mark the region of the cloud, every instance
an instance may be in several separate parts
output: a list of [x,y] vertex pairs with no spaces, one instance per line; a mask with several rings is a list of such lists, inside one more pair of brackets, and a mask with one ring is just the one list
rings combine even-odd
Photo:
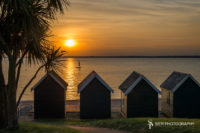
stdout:
[[[72,23],[80,22],[81,23],[85,23],[85,22],[94,24],[95,23],[105,23],[103,22],[110,23],[108,22],[113,23],[114,20],[119,21],[117,22],[122,21],[128,23],[130,23],[131,20],[138,21],[140,20],[141,22],[145,21],[149,19],[155,19],[155,21],[168,17],[168,20],[173,20],[177,21],[180,20],[180,22],[189,18],[190,18],[190,21],[193,21],[193,16],[198,16],[200,12],[200,1],[190,0],[191,1],[185,0],[139,0],[141,1],[135,0],[74,0],[71,2],[71,6],[69,9],[69,13],[62,19],[66,19],[67,22]],[[198,19],[194,18],[194,22]]]
[[[200,40],[198,36],[200,31],[200,0],[71,0],[71,5],[64,15],[59,16],[58,21],[54,25],[53,29],[57,30],[56,34],[63,37],[67,36],[68,32],[73,32],[79,35],[79,39],[88,38],[97,44],[109,45],[113,48],[108,48],[113,50],[115,46],[121,47],[121,46],[125,47],[130,48],[132,44],[137,45],[141,45],[141,49],[144,48],[144,49],[151,46],[154,47],[154,44],[160,44],[155,47],[172,44],[178,47],[178,45],[183,44],[186,46],[188,46],[182,51],[185,52],[187,48],[192,54],[192,51],[189,44],[193,45],[192,49],[200,49],[200,46],[196,45],[199,44]],[[122,49],[122,53],[126,50]],[[88,42],[84,42],[86,43],[91,44]],[[139,48],[134,48],[139,50]],[[122,43],[126,42],[126,44]]]

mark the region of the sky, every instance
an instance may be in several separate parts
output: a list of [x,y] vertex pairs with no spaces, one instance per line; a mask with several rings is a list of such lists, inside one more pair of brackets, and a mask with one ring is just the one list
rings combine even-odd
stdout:
[[[73,56],[137,56],[167,55],[200,55],[200,0],[71,0],[70,5],[63,15],[58,14],[57,20],[53,22],[51,31],[54,36],[51,39],[59,46],[66,50],[68,55]],[[73,39],[76,43],[76,45],[72,47],[68,47],[64,45],[66,40]]]

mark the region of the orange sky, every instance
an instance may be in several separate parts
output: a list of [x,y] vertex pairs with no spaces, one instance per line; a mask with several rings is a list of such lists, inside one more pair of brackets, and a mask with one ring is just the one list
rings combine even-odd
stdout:
[[[61,45],[67,51],[69,56],[96,56],[133,55],[196,55],[200,53],[200,1],[196,0],[71,0],[71,5],[66,11],[64,15],[58,16],[58,20],[55,21],[52,26],[52,33],[56,36],[52,39],[55,40],[57,45]],[[64,42],[68,39],[74,39],[76,43],[75,47],[65,47]]]

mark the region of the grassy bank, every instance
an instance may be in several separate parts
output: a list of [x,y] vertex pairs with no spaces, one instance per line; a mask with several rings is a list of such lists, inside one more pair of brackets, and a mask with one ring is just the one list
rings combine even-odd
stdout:
[[81,132],[76,130],[60,126],[56,126],[43,124],[29,123],[30,122],[26,123],[20,123],[20,127],[19,129],[14,131],[0,130],[0,133],[81,133]]
[[[133,133],[155,133],[194,133],[200,133],[200,119],[165,119],[157,118],[159,119],[152,118],[154,119],[148,118],[150,119],[144,118],[138,118],[136,119],[117,119],[105,120],[101,120],[93,121],[85,123],[86,125],[91,126],[100,127],[111,128],[121,130],[129,131]],[[192,126],[155,126],[155,122],[194,122],[194,125]],[[148,125],[148,120],[152,120],[152,121],[154,125],[151,129],[150,131]]]
[[[47,123],[63,125],[71,125],[86,126],[99,127],[110,128],[115,129],[128,131],[134,133],[173,133],[200,133],[200,119],[182,119],[170,118],[172,119],[166,118],[134,118],[130,119],[118,119],[100,120],[55,120],[43,121],[43,122]],[[192,126],[155,126],[155,122],[194,122],[194,125]],[[152,120],[152,121],[154,125],[150,131],[148,125],[148,120]]]

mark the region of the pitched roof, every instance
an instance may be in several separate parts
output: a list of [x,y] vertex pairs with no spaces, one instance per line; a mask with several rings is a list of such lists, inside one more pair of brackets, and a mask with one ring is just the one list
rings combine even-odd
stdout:
[[127,95],[136,87],[138,83],[142,80],[146,81],[157,93],[161,94],[161,93],[148,79],[139,73],[138,73],[134,71],[129,75],[129,77],[119,86],[119,90],[120,88],[125,94],[126,95]]
[[56,80],[59,80],[57,81],[65,87],[69,85],[56,73],[56,72],[52,70],[49,74]]
[[41,82],[43,82],[43,80],[47,78],[49,76],[51,76],[62,88],[66,89],[66,85],[67,87],[68,85],[56,72],[52,70],[53,71],[51,71],[45,75],[39,80],[41,81],[37,81],[39,82],[33,86],[31,90],[33,90],[38,87]]
[[137,71],[133,71],[128,77],[119,87],[119,90],[120,88],[123,92],[127,92],[126,91],[131,85],[135,83],[137,79],[141,76],[141,74],[136,72]]
[[192,75],[186,73],[176,72],[172,72],[172,74],[159,86],[162,88],[173,91],[174,92],[190,77],[198,86],[199,84],[192,76]]
[[95,78],[99,80],[109,91],[114,92],[110,86],[94,71],[92,71],[78,86],[78,93],[79,93],[83,90],[84,90],[85,87]]
[[172,90],[185,78],[189,75],[189,74],[178,72],[172,72],[172,73],[160,86],[160,87],[165,89]]

